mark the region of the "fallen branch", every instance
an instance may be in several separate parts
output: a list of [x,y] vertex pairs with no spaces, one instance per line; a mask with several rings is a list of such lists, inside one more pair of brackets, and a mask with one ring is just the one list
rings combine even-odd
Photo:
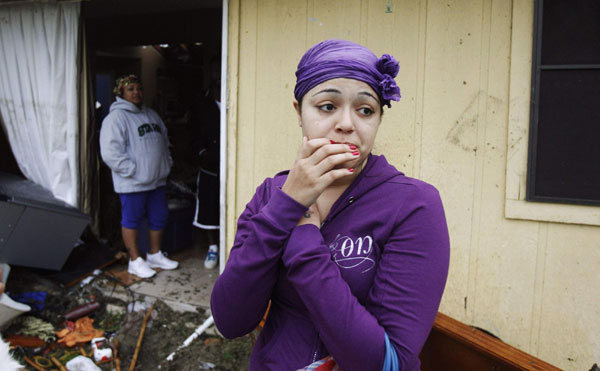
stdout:
[[113,344],[114,357],[116,369],[116,371],[121,371],[120,365],[120,361],[118,355],[118,348],[119,344],[118,339],[115,338]]
[[45,371],[45,369],[37,365],[36,363],[26,356],[25,355],[24,359],[27,363],[35,369],[39,371]]
[[64,365],[53,356],[50,356],[51,360],[60,370],[61,371],[67,371],[67,370]]
[[134,370],[138,355],[141,345],[143,337],[147,324],[149,318],[154,306],[154,302],[148,310],[144,319],[142,326],[135,349],[133,358],[129,368],[129,371],[133,371]]

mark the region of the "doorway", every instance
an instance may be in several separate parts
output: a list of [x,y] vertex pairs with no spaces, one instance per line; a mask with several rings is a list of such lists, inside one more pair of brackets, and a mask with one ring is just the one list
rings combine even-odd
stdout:
[[[193,243],[208,243],[208,233],[193,227],[192,222],[195,215],[196,180],[201,160],[199,143],[205,127],[210,124],[197,112],[201,101],[205,100],[210,87],[221,78],[222,1],[179,0],[166,2],[158,0],[145,1],[93,0],[81,3],[96,110],[94,122],[97,139],[103,120],[115,99],[112,89],[116,78],[133,73],[141,78],[144,91],[144,104],[156,111],[165,123],[171,144],[171,152],[174,162],[167,186],[170,212],[169,225],[165,231],[163,246],[168,253]],[[120,202],[113,189],[110,169],[99,159],[99,173],[97,188],[99,203],[99,229],[101,237],[117,245],[121,245],[120,228]],[[145,241],[140,232],[140,251],[144,250]]]

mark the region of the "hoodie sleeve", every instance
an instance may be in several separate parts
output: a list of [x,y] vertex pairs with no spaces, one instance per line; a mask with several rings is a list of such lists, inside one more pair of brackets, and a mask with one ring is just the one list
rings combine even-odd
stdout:
[[449,257],[449,238],[443,208],[437,190],[429,186],[410,195],[398,216],[394,228],[383,248],[372,287],[364,305],[358,302],[333,261],[319,229],[313,225],[304,225],[294,228],[282,257],[283,262],[288,271],[288,276],[306,306],[326,348],[344,371],[361,370],[381,370],[385,354],[384,331],[388,334],[397,352],[400,370],[416,370],[419,364],[418,356],[433,324],[439,305],[447,276]]
[[225,337],[232,338],[242,336],[254,330],[265,314],[279,272],[282,247],[300,218],[307,208],[291,198],[277,187],[273,186],[267,181],[261,185],[239,218],[235,240],[224,271],[217,280],[211,295],[211,309],[216,326]]
[[125,128],[119,120],[121,118],[117,115],[109,115],[103,122],[100,133],[100,151],[103,161],[116,173],[124,177],[130,177],[135,173],[136,165],[127,152],[128,140],[128,136]]

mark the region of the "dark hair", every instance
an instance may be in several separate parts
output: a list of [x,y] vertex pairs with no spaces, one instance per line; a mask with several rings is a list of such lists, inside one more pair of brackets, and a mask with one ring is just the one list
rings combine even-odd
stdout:
[[138,76],[134,74],[129,74],[131,75],[126,75],[118,78],[117,80],[116,78],[115,86],[113,90],[113,93],[118,96],[122,98],[123,94],[123,87],[124,87],[132,83],[137,83],[141,85],[141,81],[139,77]]

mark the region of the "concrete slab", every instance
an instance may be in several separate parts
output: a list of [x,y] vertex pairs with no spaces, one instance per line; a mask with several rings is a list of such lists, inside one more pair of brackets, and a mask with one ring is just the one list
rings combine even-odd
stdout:
[[206,252],[206,247],[192,247],[168,256],[181,264],[175,271],[159,270],[154,277],[142,280],[128,274],[126,264],[117,265],[110,268],[110,273],[128,286],[127,289],[119,285],[111,289],[112,296],[127,301],[132,300],[131,293],[140,300],[153,298],[162,300],[174,310],[181,312],[204,310],[210,309],[210,295],[218,274],[218,269],[208,270],[204,268],[204,259]]
[[160,271],[155,276],[150,279],[134,283],[128,288],[138,294],[155,297],[167,302],[171,302],[185,304],[206,309],[210,308],[210,294],[219,271],[215,270],[206,270],[203,264],[203,260],[196,257],[190,257],[181,261],[178,269],[170,271]]

